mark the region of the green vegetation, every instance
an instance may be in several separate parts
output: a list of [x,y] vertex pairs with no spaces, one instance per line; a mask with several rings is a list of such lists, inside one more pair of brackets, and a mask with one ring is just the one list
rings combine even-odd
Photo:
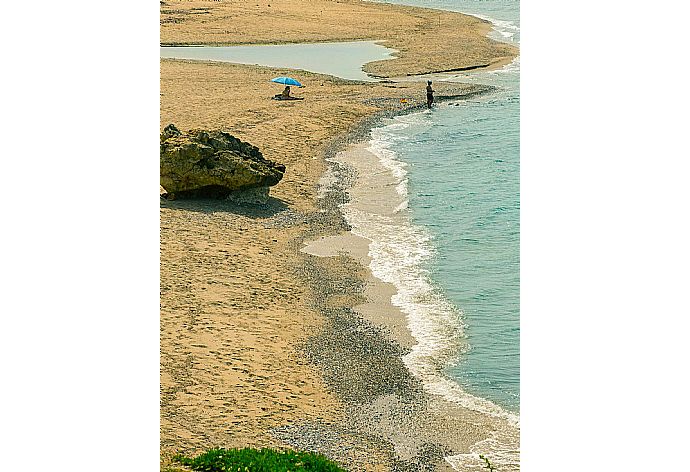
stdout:
[[496,470],[494,466],[490,463],[489,459],[484,456],[480,454],[479,457],[484,460],[486,464],[485,467],[486,468],[493,472],[495,470]]
[[176,455],[173,460],[196,471],[215,472],[347,472],[336,464],[320,454],[290,451],[278,451],[270,449],[258,449],[245,448],[243,449],[212,449],[194,459],[180,455]]

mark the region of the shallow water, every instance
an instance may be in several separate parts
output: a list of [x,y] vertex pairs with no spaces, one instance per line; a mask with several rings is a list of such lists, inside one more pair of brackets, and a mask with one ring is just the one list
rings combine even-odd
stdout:
[[391,58],[393,50],[370,41],[300,44],[243,46],[213,47],[209,46],[161,47],[160,57],[182,59],[216,61],[296,69],[325,74],[352,80],[369,81],[376,80],[361,70],[364,63]]
[[[397,256],[408,259],[424,241],[425,259],[416,263],[460,313],[465,342],[460,345],[448,373],[469,391],[514,411],[519,410],[519,159],[519,137],[516,111],[520,104],[516,97],[495,98],[465,102],[458,106],[442,105],[429,112],[398,118],[394,123],[375,132],[372,147],[376,153],[394,161],[399,161],[404,172],[399,181],[406,186],[407,206],[412,225],[418,227],[419,242],[399,241],[409,246]],[[429,300],[410,299],[411,309],[420,314],[428,310]],[[449,309],[436,300],[437,310],[424,316],[438,316]],[[413,289],[418,299],[420,282]],[[405,266],[408,262],[396,261],[397,265]]]

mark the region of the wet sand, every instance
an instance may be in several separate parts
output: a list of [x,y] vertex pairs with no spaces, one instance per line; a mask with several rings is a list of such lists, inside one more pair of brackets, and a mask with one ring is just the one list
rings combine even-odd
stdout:
[[[345,423],[374,436],[386,438],[395,452],[394,470],[407,461],[419,470],[433,465],[440,471],[451,462],[460,470],[482,470],[485,465],[479,458],[479,454],[489,457],[500,470],[519,470],[519,429],[517,417],[482,399],[469,395],[443,376],[442,365],[433,362],[420,366],[406,356],[417,342],[408,328],[407,316],[390,302],[396,287],[380,280],[367,271],[366,278],[350,290],[363,295],[365,303],[339,303],[338,308],[352,317],[343,317],[342,312],[337,316],[349,319],[350,331],[375,331],[383,337],[377,343],[393,342],[401,350],[403,362],[409,371],[413,372],[413,381],[400,383],[400,373],[389,373],[390,359],[382,366],[363,367],[365,377],[392,375],[385,381],[398,387],[367,402],[357,401],[346,402]],[[397,220],[403,225],[410,216],[400,209],[400,202],[406,200],[396,190],[396,179],[369,149],[367,141],[351,145],[330,159],[329,173],[340,174],[338,178],[323,178],[322,185],[330,187],[334,195],[325,194],[324,200],[346,201],[347,211],[365,212],[390,221]],[[302,251],[322,259],[325,265],[343,265],[342,258],[346,256],[367,268],[371,260],[368,254],[369,240],[357,234],[357,227],[349,231],[307,242]],[[334,368],[326,362],[326,371]],[[347,197],[338,196],[342,191]]]

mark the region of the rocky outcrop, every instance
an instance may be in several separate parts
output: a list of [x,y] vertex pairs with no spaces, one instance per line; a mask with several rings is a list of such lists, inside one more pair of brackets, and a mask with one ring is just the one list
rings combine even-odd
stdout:
[[240,140],[220,130],[191,130],[187,133],[180,132],[174,125],[166,126],[160,137],[160,185],[166,190],[168,198],[183,197],[209,197],[222,198],[251,189],[259,189],[252,192],[268,195],[267,188],[280,182],[285,172],[285,166],[265,159],[258,148]]

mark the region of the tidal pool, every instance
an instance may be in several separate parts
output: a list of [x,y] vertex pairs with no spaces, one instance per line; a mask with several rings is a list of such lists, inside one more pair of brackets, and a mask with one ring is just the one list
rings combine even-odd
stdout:
[[350,80],[371,81],[377,80],[362,72],[362,66],[369,62],[393,58],[393,50],[371,41],[351,42],[239,46],[216,47],[212,46],[169,46],[161,47],[160,58],[169,58],[228,62],[305,70],[310,72],[323,73]]

